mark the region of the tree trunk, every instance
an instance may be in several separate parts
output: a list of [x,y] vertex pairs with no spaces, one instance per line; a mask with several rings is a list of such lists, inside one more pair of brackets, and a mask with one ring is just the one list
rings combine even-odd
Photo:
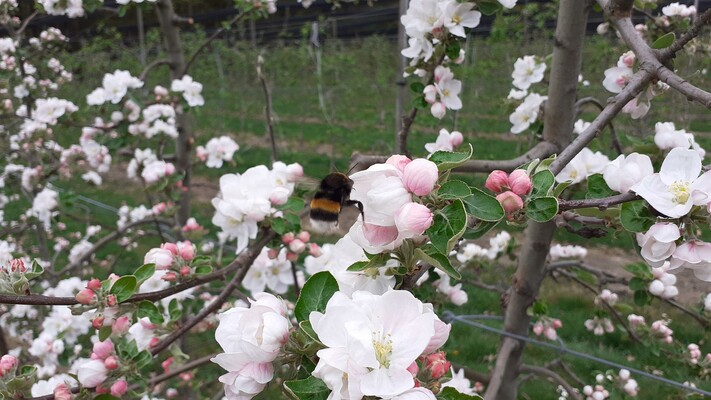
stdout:
[[[561,150],[570,142],[575,114],[576,91],[581,63],[581,57],[588,10],[591,3],[574,0],[562,0],[559,8],[548,95],[548,99],[545,105],[544,126],[543,136],[545,140],[554,144]],[[520,335],[528,335],[530,322],[527,310],[535,300],[545,275],[545,264],[556,227],[554,222],[538,223],[531,221],[525,231],[525,238],[519,258],[517,270],[513,278],[505,313],[505,331]],[[515,400],[517,393],[517,385],[516,381],[522,361],[524,343],[514,339],[502,337],[495,367],[485,397],[489,400]]]
[[[164,42],[170,63],[170,79],[181,79],[185,69],[185,62],[179,30],[174,21],[176,16],[172,0],[160,0],[157,4],[157,13]],[[177,112],[176,121],[179,135],[176,141],[176,169],[184,174],[183,183],[183,188],[189,188],[191,179],[191,154],[193,138],[192,133],[192,118],[182,112]],[[191,214],[190,203],[190,190],[181,192],[177,220],[180,225],[184,225]]]

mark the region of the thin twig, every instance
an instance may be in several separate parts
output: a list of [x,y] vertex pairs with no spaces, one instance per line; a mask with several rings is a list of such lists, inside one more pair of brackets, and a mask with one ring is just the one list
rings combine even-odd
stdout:
[[152,62],[146,66],[139,76],[140,81],[145,81],[149,73],[155,68],[162,65],[169,65],[170,67],[171,61],[168,59],[159,59]]
[[582,398],[578,392],[563,378],[560,375],[548,368],[540,366],[537,366],[522,364],[519,369],[519,372],[525,372],[549,378],[555,383],[563,387],[570,397],[571,399],[578,400],[582,400]]
[[[591,104],[598,108],[600,111],[604,110],[604,105],[595,97],[590,96],[579,99],[575,104],[577,111],[578,116],[581,112],[581,108],[587,104]],[[610,120],[607,126],[609,128],[611,139],[612,145],[614,149],[618,154],[618,155],[623,154],[623,150],[616,133],[612,120]]]
[[559,210],[562,211],[583,208],[597,208],[601,210],[604,210],[614,205],[636,200],[640,198],[635,193],[631,192],[625,193],[608,197],[596,199],[563,200],[559,200]]
[[234,17],[219,29],[214,32],[200,47],[198,47],[188,60],[182,72],[182,75],[185,75],[198,56],[207,46],[224,32],[228,30],[231,26],[246,16],[250,14],[254,9],[250,8],[239,14]]
[[272,164],[278,160],[278,156],[275,135],[273,127],[273,120],[271,115],[272,107],[272,102],[269,88],[263,71],[264,61],[262,55],[259,55],[257,61],[257,74],[262,87],[265,99],[265,120],[270,140],[271,148]]

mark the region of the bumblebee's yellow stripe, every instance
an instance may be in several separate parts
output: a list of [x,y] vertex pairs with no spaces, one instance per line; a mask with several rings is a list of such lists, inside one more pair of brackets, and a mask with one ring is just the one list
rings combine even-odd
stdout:
[[318,199],[312,199],[310,206],[311,209],[319,209],[328,212],[336,214],[340,213],[341,206],[338,202],[323,198]]

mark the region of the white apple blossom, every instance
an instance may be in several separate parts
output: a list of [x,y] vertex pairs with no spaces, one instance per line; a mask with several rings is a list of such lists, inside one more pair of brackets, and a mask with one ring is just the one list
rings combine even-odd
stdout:
[[57,374],[45,380],[40,380],[33,384],[31,389],[31,393],[33,397],[38,397],[43,396],[52,395],[56,387],[61,384],[65,384],[68,386],[73,386],[77,384],[77,381],[72,377],[66,374]]
[[664,223],[660,222],[653,225],[645,234],[637,233],[637,241],[641,249],[641,255],[650,266],[657,267],[661,267],[664,262],[673,254],[676,249],[676,241],[682,236],[679,227],[673,223]]
[[556,177],[556,181],[560,183],[569,181],[575,184],[587,179],[588,176],[598,173],[602,173],[606,167],[610,162],[607,156],[599,152],[593,152],[588,148],[584,148],[572,159],[570,163],[566,165]]
[[435,333],[435,323],[437,319],[431,308],[423,304],[409,292],[392,290],[381,295],[360,291],[354,292],[351,298],[340,292],[335,293],[328,302],[324,313],[312,312],[309,320],[320,341],[327,347],[318,351],[319,362],[312,374],[323,380],[332,392],[331,398],[359,399],[364,396],[376,396],[388,398],[400,395],[413,388],[415,383],[411,373],[406,369],[424,352]]
[[673,218],[678,218],[688,214],[694,205],[705,205],[711,201],[711,172],[707,172],[699,176],[701,169],[701,159],[696,151],[680,148],[676,148],[671,150],[663,162],[659,173],[648,176],[631,189],[647,201],[650,205],[663,214]]
[[82,386],[90,388],[93,388],[99,385],[105,381],[109,372],[104,364],[104,360],[94,359],[85,359],[85,361],[77,364],[77,379]]
[[473,395],[477,392],[471,387],[471,381],[465,377],[463,368],[459,369],[455,374],[454,368],[451,368],[451,372],[452,378],[445,382],[441,384],[442,388],[447,387],[451,387],[463,394],[469,395]]
[[58,193],[51,189],[45,188],[35,196],[32,207],[29,211],[30,215],[38,218],[43,224],[45,229],[49,230],[51,223],[51,219],[53,215],[53,211],[58,205]]
[[509,93],[507,97],[507,99],[512,100],[521,100],[527,96],[529,91],[525,90],[517,90],[512,88]]
[[171,90],[175,92],[182,92],[183,97],[187,102],[190,107],[200,106],[204,105],[204,100],[201,94],[203,86],[201,83],[194,81],[192,77],[188,75],[184,75],[180,80],[176,79],[171,82]]
[[451,284],[451,277],[439,269],[435,269],[435,272],[440,278],[433,282],[433,285],[439,293],[441,293],[456,306],[460,306],[468,302],[468,293],[462,289],[462,284],[458,283],[453,286]]
[[206,162],[206,166],[209,168],[221,168],[225,161],[231,161],[236,151],[239,150],[239,146],[233,139],[228,136],[223,136],[210,139],[205,146],[198,146],[196,150],[197,157],[201,160]]
[[550,247],[549,254],[552,261],[563,259],[581,259],[587,257],[587,249],[581,246],[573,245],[566,245],[556,244]]
[[581,119],[578,119],[574,124],[573,133],[576,134],[580,134],[586,130],[591,124],[590,122],[587,122]]
[[596,316],[592,319],[586,320],[584,324],[587,330],[593,332],[597,336],[601,336],[605,333],[611,333],[615,330],[614,326],[609,318],[601,318]]
[[48,98],[40,98],[35,101],[35,108],[32,113],[32,118],[38,122],[53,125],[58,122],[58,118],[66,114],[72,113],[77,111],[78,107],[71,102],[63,99],[59,99],[55,97]]
[[513,85],[519,89],[526,90],[534,83],[542,81],[545,73],[546,67],[545,63],[539,62],[536,56],[529,55],[521,58],[518,58],[514,64],[514,70],[512,74],[513,81]]
[[348,267],[357,262],[367,260],[367,256],[361,247],[353,241],[350,234],[346,234],[334,244],[324,244],[321,248],[321,253],[318,257],[307,256],[303,263],[308,274],[312,275],[322,271],[327,271],[331,273],[339,284],[339,290],[347,295],[351,295],[355,291],[361,290],[376,294],[381,294],[394,287],[396,283],[395,276],[386,274],[389,265],[380,268],[363,271],[347,271]]
[[219,377],[219,381],[225,385],[225,394],[228,400],[250,399],[263,390],[267,383],[273,378],[274,368],[271,362],[275,359],[288,338],[291,325],[286,316],[286,307],[281,300],[267,293],[257,293],[254,300],[250,300],[251,307],[236,306],[226,311],[218,316],[219,324],[215,332],[215,338],[224,352],[217,355],[211,360],[229,372]]
[[670,270],[681,268],[691,269],[697,278],[707,282],[711,282],[711,243],[698,240],[690,240],[678,246],[672,256]]
[[453,35],[461,37],[467,37],[464,28],[473,28],[479,25],[481,17],[481,13],[471,9],[474,7],[474,3],[466,2],[459,2],[455,0],[449,0],[438,3],[442,11],[443,17],[443,26]]
[[439,135],[434,143],[429,143],[425,144],[425,150],[427,150],[430,155],[438,151],[446,151],[451,152],[455,150],[453,149],[463,142],[463,135],[459,131],[455,131],[449,132],[444,128],[439,131]]
[[704,310],[708,312],[711,312],[711,293],[710,293],[708,294],[707,294],[704,300]]
[[698,145],[694,138],[694,135],[682,129],[677,131],[673,122],[659,122],[655,124],[655,131],[654,142],[661,150],[668,150],[679,147],[686,149],[690,148],[698,152],[702,159],[705,155],[705,150]]
[[497,0],[502,6],[508,9],[509,9],[513,8],[516,4],[518,0]]
[[141,173],[141,177],[144,179],[147,184],[151,184],[155,183],[164,178],[173,175],[175,172],[175,167],[172,163],[168,163],[164,161],[160,160],[155,160],[145,164]]
[[685,17],[689,17],[696,14],[697,11],[695,6],[688,6],[681,4],[678,2],[674,2],[662,8],[662,13],[666,16],[671,17],[676,16]]
[[294,284],[291,263],[286,257],[287,250],[283,247],[274,259],[268,258],[269,249],[265,246],[259,255],[252,264],[241,284],[253,294],[263,292],[266,286],[275,293],[280,294],[286,293],[289,286]]
[[644,178],[653,174],[654,172],[651,160],[648,155],[632,153],[627,156],[621,155],[605,167],[603,174],[606,183],[611,189],[621,193],[625,193]]
[[653,295],[665,299],[671,299],[679,293],[677,287],[675,286],[676,282],[676,276],[665,272],[670,268],[670,264],[667,260],[661,267],[652,269],[652,273],[655,278],[650,284],[648,288],[649,292]]
[[547,96],[542,96],[536,93],[530,93],[524,100],[515,110],[510,116],[509,120],[512,124],[511,133],[518,134],[529,128],[532,123],[536,121],[542,104],[547,100]]
[[149,317],[145,317],[140,319],[135,323],[128,329],[128,338],[134,340],[135,340],[138,350],[140,351],[148,349],[151,341],[156,336],[154,330],[155,332],[155,325],[151,323]]

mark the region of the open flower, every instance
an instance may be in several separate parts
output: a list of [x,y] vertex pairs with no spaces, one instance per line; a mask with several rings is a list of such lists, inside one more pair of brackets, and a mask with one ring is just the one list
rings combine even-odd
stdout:
[[671,150],[662,164],[660,172],[646,177],[639,183],[633,186],[632,190],[645,199],[650,205],[663,214],[673,218],[678,218],[688,214],[694,205],[705,205],[711,201],[711,173],[707,172],[699,176],[702,167],[700,157],[695,151],[681,148],[676,148]]
[[408,368],[424,352],[435,333],[436,317],[431,308],[427,307],[407,291],[393,290],[379,296],[360,291],[353,293],[352,299],[337,291],[329,301],[324,313],[311,312],[310,321],[320,340],[327,348],[318,351],[319,362],[313,374],[324,381],[333,392],[332,398],[361,398],[366,395],[388,398],[402,394],[415,386],[415,382]]
[[626,157],[621,155],[607,166],[603,172],[603,176],[607,184],[611,189],[621,193],[626,193],[633,186],[641,181],[645,177],[653,174],[654,172],[651,160],[648,155],[633,153]]
[[671,269],[682,268],[687,268],[693,270],[695,276],[699,279],[704,281],[711,282],[711,243],[704,242],[699,240],[692,240],[684,243],[675,250],[671,260]]
[[682,236],[678,226],[672,223],[656,223],[644,234],[637,233],[637,241],[641,249],[641,255],[652,267],[659,267],[673,254],[676,249],[676,241]]

